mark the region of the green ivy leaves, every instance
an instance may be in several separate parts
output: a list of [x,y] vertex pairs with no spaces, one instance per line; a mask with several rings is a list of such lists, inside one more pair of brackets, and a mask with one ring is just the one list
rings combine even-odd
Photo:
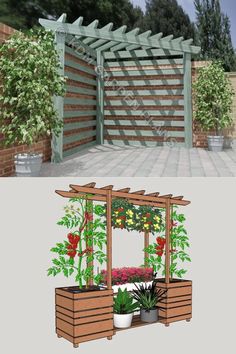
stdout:
[[25,143],[30,145],[37,141],[43,135],[50,135],[52,131],[58,136],[62,128],[63,124],[54,108],[53,99],[54,96],[63,96],[65,92],[65,78],[59,75],[59,71],[60,65],[58,55],[54,45],[54,36],[52,32],[40,29],[30,30],[27,35],[18,31],[0,47],[0,88],[1,92],[0,99],[0,118],[1,130],[5,137],[4,142],[5,145],[18,144]]

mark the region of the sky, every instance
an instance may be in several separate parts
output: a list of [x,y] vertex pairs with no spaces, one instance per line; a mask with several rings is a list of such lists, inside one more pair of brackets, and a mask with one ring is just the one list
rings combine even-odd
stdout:
[[[230,19],[231,23],[231,31],[232,39],[235,49],[236,47],[236,1],[234,0],[221,0],[221,5],[222,11],[228,15]],[[185,11],[190,17],[193,22],[195,19],[195,14],[194,1],[192,0],[177,0],[180,5],[182,6]],[[145,0],[130,0],[132,1],[134,5],[139,5],[144,11],[145,9]]]

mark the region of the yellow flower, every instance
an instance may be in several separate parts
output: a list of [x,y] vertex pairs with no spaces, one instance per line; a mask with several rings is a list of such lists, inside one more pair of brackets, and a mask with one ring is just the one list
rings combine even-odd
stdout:
[[160,221],[160,217],[158,216],[154,216],[154,221],[155,219],[158,223]]
[[143,221],[147,221],[147,218],[145,217],[143,217]]
[[159,224],[154,224],[154,229],[157,230],[160,228]]
[[129,209],[126,213],[128,216],[132,217],[134,213],[133,214],[132,210]]
[[145,223],[144,226],[145,229],[148,229],[149,228],[149,224]]
[[127,224],[130,225],[134,224],[133,220],[131,219],[127,219]]
[[122,220],[121,219],[117,219],[116,222],[117,224],[121,224]]
[[117,211],[115,211],[114,214],[117,215],[120,213]]

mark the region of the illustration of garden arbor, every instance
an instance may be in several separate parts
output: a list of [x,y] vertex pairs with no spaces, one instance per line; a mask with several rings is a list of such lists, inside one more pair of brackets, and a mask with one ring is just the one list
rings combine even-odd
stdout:
[[[178,212],[178,207],[188,205],[191,201],[184,200],[183,196],[161,195],[157,192],[148,194],[143,190],[132,192],[127,188],[116,190],[110,185],[97,189],[95,182],[84,185],[70,185],[70,191],[56,191],[60,196],[70,199],[65,208],[65,214],[58,223],[70,230],[64,243],[58,243],[50,250],[58,255],[58,258],[54,258],[52,267],[48,269],[48,275],[56,275],[62,273],[67,277],[75,275],[76,286],[56,288],[56,331],[57,335],[71,341],[76,348],[81,343],[95,339],[104,338],[112,339],[113,334],[122,329],[115,328],[113,320],[114,314],[113,304],[112,271],[112,228],[122,229],[139,232],[144,238],[144,268],[153,268],[153,281],[156,285],[157,290],[166,291],[166,296],[157,304],[158,312],[158,322],[169,326],[170,323],[182,320],[190,321],[192,314],[192,281],[181,279],[187,270],[178,267],[180,263],[191,260],[186,250],[189,246],[188,236],[184,226],[185,216]],[[142,322],[139,313],[133,317],[131,328],[149,324],[146,322]],[[94,272],[98,264],[106,264],[106,270]],[[151,240],[154,235],[155,241]],[[106,276],[104,280],[104,271]]]

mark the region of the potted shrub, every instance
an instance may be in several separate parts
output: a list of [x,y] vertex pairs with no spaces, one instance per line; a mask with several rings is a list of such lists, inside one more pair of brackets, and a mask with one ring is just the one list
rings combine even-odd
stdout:
[[[57,244],[50,250],[58,256],[52,260],[52,265],[48,270],[48,276],[56,276],[61,273],[67,278],[74,275],[76,284],[75,286],[56,288],[56,332],[58,337],[62,337],[72,342],[76,348],[81,343],[89,339],[94,339],[106,337],[110,340],[114,332],[113,329],[113,291],[99,285],[101,277],[100,274],[94,275],[93,259],[102,265],[106,260],[106,256],[103,249],[106,244],[106,236],[104,220],[96,214],[96,207],[83,197],[70,199],[69,203],[65,208],[65,215],[59,220],[58,224],[65,227],[70,230],[65,240]],[[96,285],[91,285],[93,281]]]
[[140,317],[141,321],[150,323],[155,322],[158,320],[158,316],[157,303],[165,299],[165,295],[166,291],[167,290],[157,289],[155,281],[151,283],[153,284],[138,284],[140,285],[135,284],[136,288],[133,292],[133,297],[138,303],[140,307]]
[[224,137],[222,133],[223,129],[231,127],[233,122],[231,112],[234,92],[231,84],[228,78],[225,74],[222,64],[218,61],[210,63],[207,67],[199,69],[198,77],[193,86],[195,94],[195,118],[197,123],[206,131],[214,132],[214,135],[208,135],[208,147],[210,151],[222,151],[224,143]]
[[134,302],[134,300],[131,294],[125,289],[122,291],[120,288],[117,295],[114,298],[114,323],[115,327],[120,328],[127,328],[131,326],[134,311],[139,307],[137,302]]
[[26,34],[17,32],[0,46],[0,88],[1,92],[0,99],[0,118],[1,132],[4,136],[3,142],[5,146],[10,146],[14,144],[27,144],[29,147],[29,153],[17,154],[15,158],[16,176],[35,176],[39,174],[42,161],[42,155],[33,152],[32,145],[46,135],[51,136],[52,132],[56,135],[60,134],[63,124],[54,107],[53,96],[64,96],[65,88],[65,79],[59,75],[60,65],[58,55],[54,43],[54,37],[52,33],[41,29],[31,30]]

